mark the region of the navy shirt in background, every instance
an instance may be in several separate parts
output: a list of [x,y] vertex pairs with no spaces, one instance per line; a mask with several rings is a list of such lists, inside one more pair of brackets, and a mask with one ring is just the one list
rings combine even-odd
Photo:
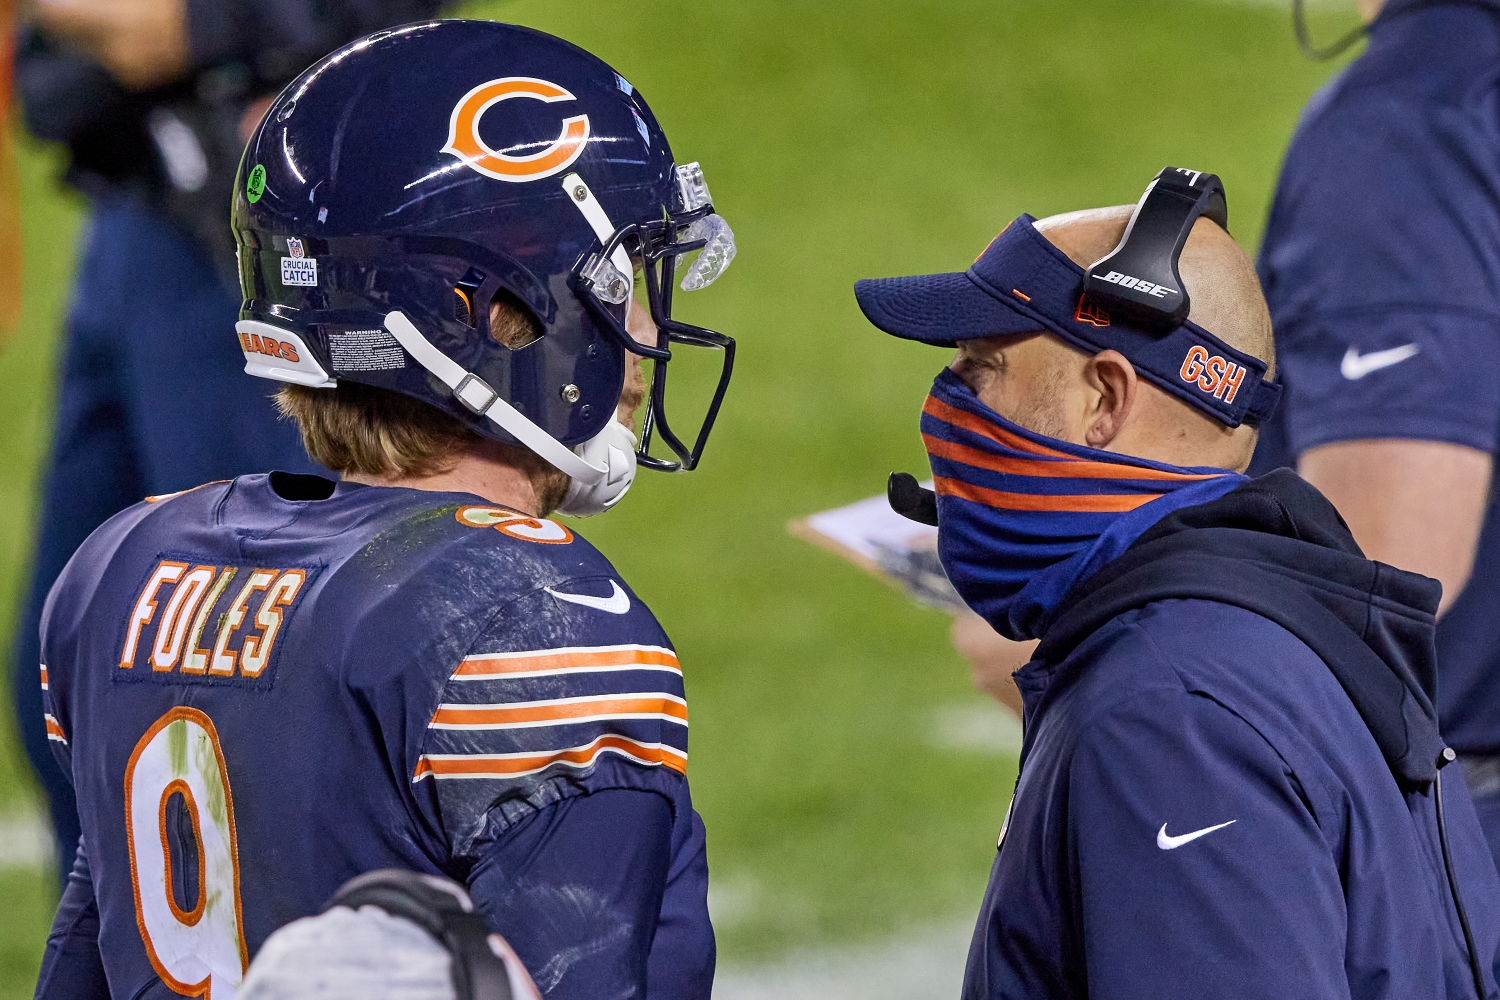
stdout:
[[[1494,454],[1500,444],[1500,5],[1469,4],[1428,7],[1409,0],[1393,0],[1371,27],[1369,49],[1311,101],[1288,151],[1258,262],[1277,337],[1278,363],[1287,390],[1280,414],[1264,428],[1252,475],[1293,463],[1299,454],[1332,441],[1397,438],[1450,442]],[[1492,497],[1470,582],[1438,626],[1439,709],[1444,735],[1463,754],[1500,754],[1500,507]]]

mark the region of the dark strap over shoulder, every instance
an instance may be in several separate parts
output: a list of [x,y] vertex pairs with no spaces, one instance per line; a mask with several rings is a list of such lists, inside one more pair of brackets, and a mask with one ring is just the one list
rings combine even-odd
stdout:
[[394,916],[410,920],[431,934],[452,955],[452,976],[457,1000],[513,1000],[506,963],[489,946],[490,933],[481,914],[476,912],[466,893],[458,885],[410,871],[386,869],[367,873],[346,883],[323,908],[375,906]]

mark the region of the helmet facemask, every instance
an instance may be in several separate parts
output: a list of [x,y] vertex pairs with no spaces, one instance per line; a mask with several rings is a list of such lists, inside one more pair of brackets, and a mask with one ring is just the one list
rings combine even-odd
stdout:
[[[679,189],[685,208],[679,212],[665,212],[660,220],[626,224],[605,233],[601,212],[580,208],[600,235],[601,249],[583,256],[573,274],[572,286],[595,320],[631,353],[653,362],[639,429],[636,459],[641,467],[667,472],[692,471],[699,463],[732,375],[736,341],[722,333],[672,318],[675,290],[694,291],[713,283],[735,256],[734,234],[714,209],[697,163],[676,167]],[[720,351],[719,371],[696,433],[681,437],[671,426],[666,404],[668,377],[674,346]],[[629,333],[626,323],[633,294],[633,281],[620,265],[638,260],[643,280],[647,311],[658,333],[656,345],[643,344]],[[593,200],[583,185],[584,199],[576,198],[582,181],[572,174],[563,184],[581,204]],[[664,444],[671,457],[651,455],[654,438]]]

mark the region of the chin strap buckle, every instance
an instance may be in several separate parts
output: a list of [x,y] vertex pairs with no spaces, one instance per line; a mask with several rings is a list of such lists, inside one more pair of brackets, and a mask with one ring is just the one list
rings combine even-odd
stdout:
[[485,416],[498,398],[498,394],[487,383],[471,372],[465,372],[462,379],[452,388],[453,394],[463,406],[478,416]]

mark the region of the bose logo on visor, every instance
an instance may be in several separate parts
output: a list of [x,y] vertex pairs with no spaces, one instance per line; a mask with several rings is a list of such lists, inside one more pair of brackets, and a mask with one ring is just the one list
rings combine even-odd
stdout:
[[1212,355],[1202,346],[1194,345],[1188,352],[1181,367],[1179,375],[1183,382],[1194,384],[1205,393],[1211,394],[1217,399],[1221,399],[1227,404],[1232,403],[1245,376],[1246,369],[1218,355]]
[[1110,271],[1105,275],[1098,279],[1127,288],[1131,288],[1157,298],[1161,298],[1173,293],[1173,290],[1155,283],[1124,274],[1117,271]]

